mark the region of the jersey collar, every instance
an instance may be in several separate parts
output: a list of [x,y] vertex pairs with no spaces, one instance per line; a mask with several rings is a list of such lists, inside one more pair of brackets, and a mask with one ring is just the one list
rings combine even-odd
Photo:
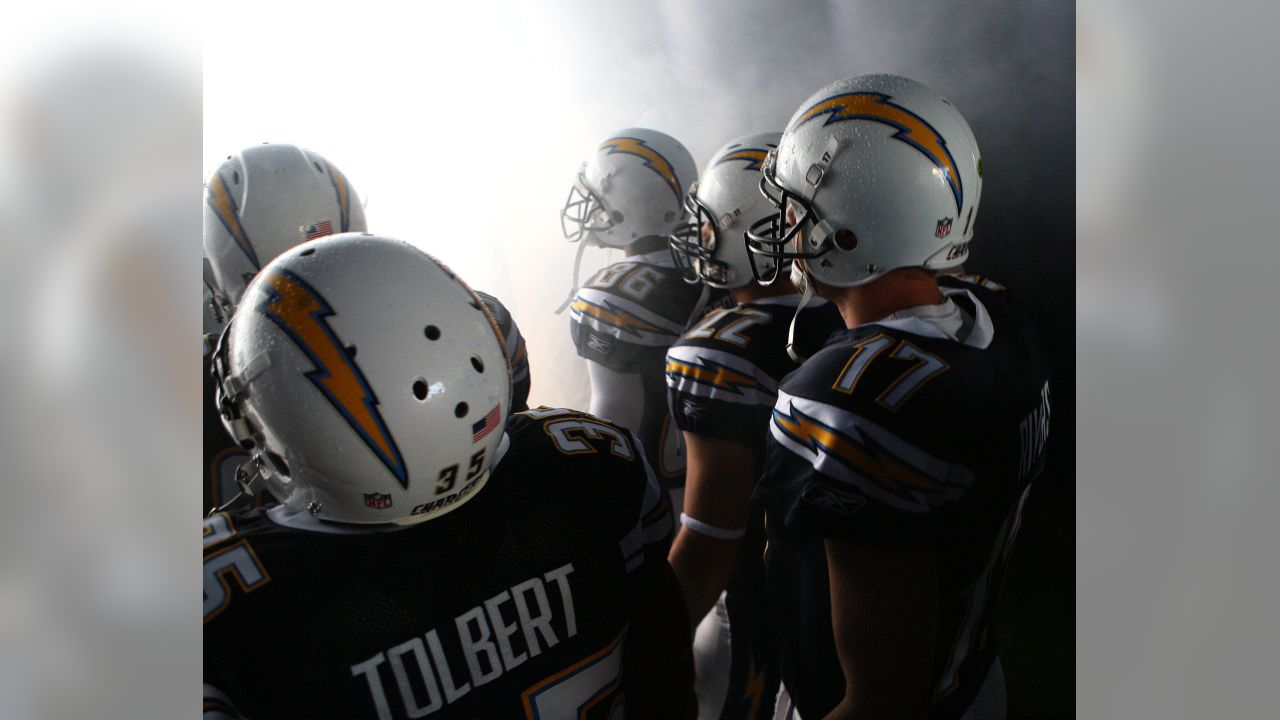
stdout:
[[628,256],[621,262],[637,262],[665,267],[674,267],[674,263],[669,249],[665,249],[658,250],[643,254]]
[[[939,304],[914,306],[897,311],[889,317],[869,324],[898,330],[921,336],[954,341],[978,349],[986,349],[994,339],[994,327],[987,309],[970,291],[959,288],[941,288],[945,298],[944,302]],[[965,312],[956,302],[956,298],[961,298],[961,303],[973,307],[972,314]]]

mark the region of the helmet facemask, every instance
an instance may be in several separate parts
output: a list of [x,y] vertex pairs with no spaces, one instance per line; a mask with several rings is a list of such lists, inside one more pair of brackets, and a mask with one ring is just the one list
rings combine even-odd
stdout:
[[[829,226],[824,222],[808,199],[785,188],[776,178],[776,150],[772,150],[767,158],[763,168],[760,183],[761,192],[777,210],[753,223],[746,232],[748,256],[753,274],[760,285],[769,286],[775,283],[794,259],[812,259],[820,257],[832,249],[832,245],[825,240],[830,237]],[[816,165],[811,170],[809,179],[815,189],[821,179],[822,169]],[[757,265],[757,256],[775,261],[772,267]],[[809,249],[790,249],[798,236]],[[787,217],[790,207],[796,220],[791,223]]]
[[674,264],[687,284],[697,284],[704,281],[723,284],[727,281],[729,269],[727,264],[715,259],[714,255],[721,238],[721,233],[713,212],[697,195],[696,182],[685,199],[684,208],[689,220],[678,226],[668,239]]
[[565,238],[571,242],[581,241],[588,233],[608,231],[615,225],[612,215],[605,207],[602,200],[586,181],[585,174],[586,163],[583,163],[571,188],[561,213],[562,232]]

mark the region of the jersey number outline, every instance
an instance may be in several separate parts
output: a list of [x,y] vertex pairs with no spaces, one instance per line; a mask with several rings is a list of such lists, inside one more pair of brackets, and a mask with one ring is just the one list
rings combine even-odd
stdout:
[[643,264],[623,262],[607,267],[590,280],[587,287],[604,289],[617,284],[622,293],[637,301],[642,302],[647,298],[661,281],[662,277],[656,269]]
[[[876,403],[891,411],[897,411],[926,384],[949,370],[951,366],[939,356],[923,350],[903,339],[889,354],[891,358],[915,362],[876,397]],[[844,394],[852,394],[868,367],[893,343],[893,339],[882,333],[855,344],[855,349],[831,388]]]
[[586,440],[610,440],[610,450],[611,454],[629,461],[634,459],[635,453],[633,446],[625,434],[615,427],[598,420],[580,417],[567,418],[547,421],[543,425],[544,432],[551,437],[558,451],[567,455],[595,453],[598,451]]
[[556,718],[572,717],[587,720],[609,720],[614,717],[621,697],[620,686],[625,629],[609,645],[553,675],[531,686],[523,692],[521,698],[527,720],[549,720]]
[[[224,611],[231,599],[231,587],[230,578],[234,578],[241,591],[247,594],[268,583],[271,579],[248,541],[243,539],[228,547],[206,556],[204,560],[204,623],[208,622]],[[237,533],[226,513],[218,513],[203,522],[203,543],[206,548],[229,539]]]
[[[748,327],[769,322],[773,319],[768,313],[749,308],[721,308],[712,312],[693,329],[686,334],[687,339],[717,339],[741,348],[746,348],[751,339],[742,334]],[[727,318],[733,318],[727,322],[722,322]]]

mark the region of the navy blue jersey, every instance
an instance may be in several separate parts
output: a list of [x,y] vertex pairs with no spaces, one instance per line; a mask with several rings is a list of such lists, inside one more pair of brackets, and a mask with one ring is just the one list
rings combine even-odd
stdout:
[[[786,346],[789,328],[800,296],[790,294],[713,310],[669,349],[666,357],[667,399],[672,416],[680,430],[717,439],[732,440],[751,448],[761,459],[779,381],[798,366],[787,353]],[[797,351],[803,356],[815,353],[832,333],[845,327],[835,306],[819,299],[801,312],[796,331]]]
[[[761,463],[779,381],[798,366],[786,352],[788,332],[800,298],[797,294],[767,298],[711,311],[668,350],[666,362],[667,398],[671,414],[679,429],[696,435],[737,442],[751,449]],[[775,623],[768,616],[764,595],[764,568],[762,558],[765,542],[762,514],[754,509],[728,584],[724,602],[731,647],[727,696],[718,716],[722,719],[771,717],[779,679]],[[797,350],[803,355],[815,353],[832,333],[845,327],[835,306],[819,299],[801,312],[796,331]]]
[[528,399],[531,383],[527,352],[524,340],[510,312],[498,299],[486,293],[477,291],[476,293],[485,304],[493,316],[502,337],[508,360],[510,364],[512,377],[512,413],[528,410]]
[[[643,410],[639,427],[630,428],[640,439],[653,466],[669,487],[683,486],[683,458],[677,452],[678,435],[671,424],[666,402],[664,368],[667,349],[681,336],[694,313],[702,287],[686,283],[675,268],[668,249],[646,254],[630,256],[601,270],[580,289],[570,306],[572,335],[578,355],[617,373],[639,375],[643,386]],[[720,301],[725,293],[716,293],[715,301]]]
[[935,549],[940,596],[931,718],[958,718],[969,705],[997,656],[991,618],[1005,563],[1030,481],[1043,466],[1049,416],[1048,370],[1027,318],[1002,291],[948,277],[938,280],[944,295],[960,309],[953,339],[924,318],[908,316],[865,325],[835,334],[823,349],[782,381],[772,416],[765,468],[755,496],[766,507],[769,545],[767,561],[770,607],[780,624],[784,681],[803,717],[822,717],[843,698],[844,682],[832,635],[824,538],[837,538],[885,549]]
[[672,529],[668,500],[625,430],[578,412],[542,408],[512,416],[493,476],[476,496],[450,513],[410,527],[359,528],[321,523],[305,514],[289,514],[283,506],[214,516],[204,522],[204,666],[207,701],[229,703],[250,718],[455,718],[568,717],[585,707],[583,717],[608,717],[619,700],[628,622],[637,610],[631,600],[665,565]]

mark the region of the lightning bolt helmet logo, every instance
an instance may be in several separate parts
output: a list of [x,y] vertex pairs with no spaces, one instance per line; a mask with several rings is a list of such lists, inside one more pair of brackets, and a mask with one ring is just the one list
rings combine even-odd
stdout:
[[743,161],[744,165],[743,170],[755,172],[760,171],[767,156],[768,150],[760,148],[740,148],[725,154],[718,159],[713,165],[717,166],[734,161]]
[[283,269],[269,270],[259,284],[266,297],[257,309],[275,323],[307,356],[316,368],[305,376],[321,391],[333,407],[402,486],[407,489],[409,480],[406,463],[379,410],[379,400],[354,359],[328,322],[335,312],[320,294],[298,275]]
[[824,126],[846,121],[859,120],[881,123],[896,128],[894,138],[914,148],[934,165],[946,180],[954,197],[958,214],[963,204],[964,191],[958,167],[943,137],[932,125],[911,111],[892,102],[890,96],[875,92],[853,92],[833,96],[812,105],[800,115],[794,126],[798,127],[826,115]]
[[607,150],[607,155],[620,154],[632,155],[643,159],[645,166],[661,177],[672,192],[678,205],[682,202],[683,194],[683,189],[672,165],[664,156],[651,147],[642,139],[624,136],[609,138],[599,146],[599,151]]

